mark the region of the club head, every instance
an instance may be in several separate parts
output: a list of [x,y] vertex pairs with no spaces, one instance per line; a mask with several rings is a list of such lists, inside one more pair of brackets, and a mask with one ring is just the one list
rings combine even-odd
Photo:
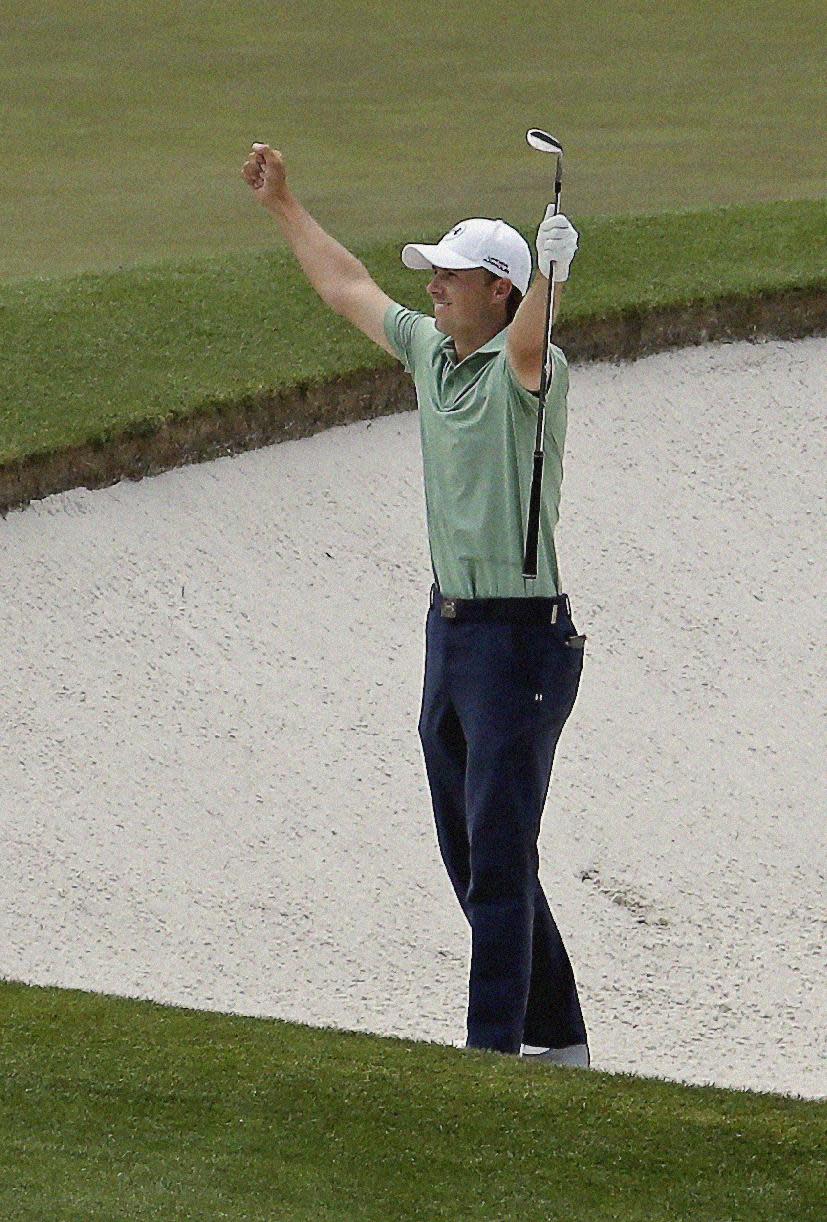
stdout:
[[552,153],[559,157],[562,157],[563,151],[562,145],[547,133],[539,129],[529,129],[526,134],[527,143],[533,148],[541,152]]

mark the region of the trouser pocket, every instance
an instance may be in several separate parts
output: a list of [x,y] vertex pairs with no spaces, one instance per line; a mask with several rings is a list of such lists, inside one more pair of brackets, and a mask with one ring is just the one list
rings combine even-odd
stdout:
[[573,702],[583,664],[585,636],[575,633],[573,624],[558,625],[551,629],[538,625],[519,625],[514,628],[512,642],[514,665],[514,678],[529,694],[532,701],[544,706],[543,711],[550,711],[549,702],[569,708]]

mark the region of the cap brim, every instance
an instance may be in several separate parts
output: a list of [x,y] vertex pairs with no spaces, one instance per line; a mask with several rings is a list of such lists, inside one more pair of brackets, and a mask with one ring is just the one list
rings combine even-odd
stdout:
[[408,244],[402,249],[401,256],[402,262],[407,268],[415,270],[425,270],[434,266],[453,269],[468,269],[483,265],[473,261],[450,250],[450,247],[437,244],[433,245],[423,244]]

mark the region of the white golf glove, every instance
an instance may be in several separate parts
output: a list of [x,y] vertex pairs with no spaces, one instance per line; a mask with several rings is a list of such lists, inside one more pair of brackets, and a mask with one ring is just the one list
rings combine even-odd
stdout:
[[554,215],[554,204],[548,204],[545,216],[538,229],[536,243],[539,271],[548,280],[550,273],[550,263],[554,263],[554,279],[556,283],[566,281],[569,274],[570,265],[576,252],[579,234],[563,214]]

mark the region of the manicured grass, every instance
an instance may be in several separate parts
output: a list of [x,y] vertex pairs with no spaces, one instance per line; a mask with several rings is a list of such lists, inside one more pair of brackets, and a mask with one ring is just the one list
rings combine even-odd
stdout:
[[505,7],[496,0],[410,5],[400,0],[332,0],[276,5],[263,0],[228,5],[202,0],[178,7],[159,0],[114,5],[103,0],[19,0],[4,6],[0,72],[4,113],[0,279],[64,274],[266,247],[269,242],[239,171],[253,141],[264,140],[283,149],[297,194],[347,243],[372,244],[393,236],[445,229],[459,217],[511,215],[538,222],[550,189],[548,160],[527,149],[524,130],[535,125],[552,129],[567,150],[563,206],[577,217],[813,197],[823,191],[826,153],[821,130],[824,12],[819,0],[783,0],[758,7],[746,0],[684,0],[680,5],[598,0],[557,10],[538,0]]
[[[83,442],[104,443],[128,428],[151,431],[162,421],[236,403],[302,382],[319,382],[340,373],[396,362],[320,303],[289,251],[278,249],[266,253],[225,256],[67,279],[0,285],[0,320],[3,337],[0,416],[0,465]],[[577,327],[631,308],[640,310],[805,285],[827,287],[827,270],[821,238],[827,224],[827,203],[799,202],[627,218],[587,219],[580,223],[582,239],[561,313],[561,324]],[[425,273],[410,273],[400,265],[401,238],[359,252],[375,278],[393,298],[430,312]],[[523,233],[533,245],[534,229],[523,223]],[[263,210],[261,224],[276,225]]]
[[517,1058],[258,1019],[188,1011],[96,995],[2,983],[0,987],[0,1216],[17,1219],[222,1218],[292,1222],[381,1222],[516,1219],[639,1222],[755,1222],[822,1219],[827,1109],[825,1103],[521,1063]]

